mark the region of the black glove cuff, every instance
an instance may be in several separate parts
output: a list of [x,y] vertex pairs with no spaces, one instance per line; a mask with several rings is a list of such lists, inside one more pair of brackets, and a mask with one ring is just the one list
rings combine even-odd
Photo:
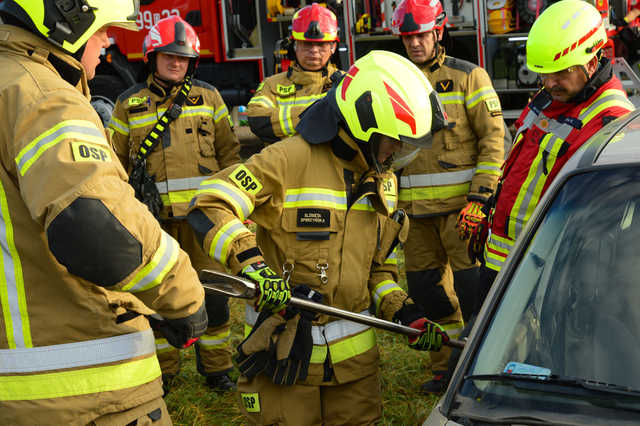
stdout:
[[405,302],[402,307],[394,315],[393,320],[407,326],[411,324],[415,320],[426,317],[424,310],[421,306],[414,303],[407,303]]
[[207,328],[208,324],[208,316],[206,311],[205,302],[200,307],[198,311],[188,317],[184,319],[189,325],[191,329],[191,338],[198,337],[204,334]]

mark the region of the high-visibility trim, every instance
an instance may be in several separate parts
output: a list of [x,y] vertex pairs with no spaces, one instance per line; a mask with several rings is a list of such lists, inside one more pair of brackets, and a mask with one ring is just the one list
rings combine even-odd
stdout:
[[32,373],[91,366],[130,359],[153,354],[155,349],[153,333],[151,329],[142,331],[105,338],[86,341],[46,346],[14,349],[0,349],[0,374]]
[[337,191],[324,188],[310,187],[304,187],[302,188],[294,188],[286,190],[285,199],[283,206],[285,208],[312,207],[323,207],[332,208],[338,210],[347,210],[347,202],[346,191]]
[[93,122],[81,120],[68,120],[59,123],[40,135],[24,147],[15,158],[16,165],[18,170],[23,177],[33,163],[50,148],[65,140],[75,140],[93,143],[104,146],[109,146],[103,131],[98,129]]
[[397,247],[389,254],[389,256],[385,259],[384,264],[388,264],[397,265],[398,262]]
[[359,199],[354,203],[353,204],[351,208],[352,210],[367,211],[376,211],[371,202],[369,199],[370,198],[366,196]]
[[445,324],[440,324],[441,326],[446,332],[449,337],[455,339],[459,337],[464,328],[464,321],[458,321],[460,322],[456,322]]
[[488,238],[484,250],[485,265],[494,271],[500,271],[507,257],[516,242],[508,238],[499,236],[491,233]]
[[161,372],[157,357],[153,356],[121,364],[52,373],[29,375],[7,376],[0,376],[0,401],[9,401],[47,399],[93,394],[124,389],[139,386],[152,381],[160,377]]
[[114,117],[111,117],[108,127],[119,133],[123,135],[128,136],[130,132],[128,124]]
[[194,197],[196,197],[202,194],[210,193],[224,201],[232,207],[237,217],[242,221],[249,217],[255,208],[254,204],[248,196],[241,190],[234,185],[220,179],[204,180],[199,187]]
[[294,107],[307,107],[316,101],[324,97],[327,93],[300,97],[296,97],[291,100],[285,100],[288,98],[276,98],[279,111],[279,118],[281,129],[284,135],[289,136],[296,133],[292,120],[291,113],[291,109]]
[[625,94],[625,93],[617,89],[609,89],[604,91],[587,107],[581,110],[579,117],[585,124],[598,114],[605,109],[617,106],[631,111],[635,109],[635,108],[628,99]]
[[445,93],[438,93],[438,97],[440,98],[442,104],[464,104],[464,93],[462,92],[449,92]]
[[209,249],[209,256],[225,265],[229,251],[230,246],[232,243],[238,236],[252,233],[239,220],[234,218],[222,226],[214,236]]
[[498,96],[493,87],[485,86],[473,92],[466,96],[465,101],[467,108],[473,108],[477,104],[485,99],[498,98]]
[[129,119],[129,126],[131,130],[136,129],[148,126],[149,125],[154,125],[158,120],[158,116],[162,114],[153,113],[151,114],[147,114],[140,116],[133,119]]
[[166,338],[156,338],[155,341],[155,349],[157,354],[160,354],[172,351],[177,349],[170,344],[169,344]]
[[478,162],[477,167],[475,173],[478,174],[489,174],[499,176],[501,175],[501,163],[489,162]]
[[208,335],[206,334],[200,337],[200,338],[197,342],[198,345],[204,349],[208,350],[225,348],[230,346],[230,329],[217,334],[213,335]]
[[539,149],[529,168],[527,177],[523,183],[509,214],[510,218],[507,235],[515,241],[533,212],[540,198],[548,176],[545,172],[553,169],[558,153],[565,141],[548,132],[541,140]]
[[375,286],[371,295],[374,303],[376,313],[380,313],[380,305],[384,297],[389,294],[395,291],[403,291],[401,287],[393,280],[384,280]]
[[4,185],[0,181],[0,252],[2,269],[0,273],[0,301],[2,309],[5,329],[9,349],[32,347],[32,342],[23,275],[20,257],[15,244],[13,227]]
[[209,177],[204,175],[204,177],[198,176],[199,177],[194,177],[171,179],[164,181],[156,182],[156,187],[161,195],[168,194],[167,200],[172,204],[189,203],[194,196],[201,183]]
[[216,110],[213,116],[215,124],[216,123],[217,123],[221,120],[226,116],[228,116],[228,111],[226,105],[223,104]]
[[[335,363],[342,361],[365,352],[374,347],[376,343],[375,331],[368,326],[356,323],[346,320],[337,320],[318,326],[312,326],[311,330],[314,347],[312,353],[311,362],[318,363],[324,362],[327,354],[327,344],[331,355],[331,360]],[[245,304],[245,338],[249,334],[259,315],[251,306]],[[360,313],[364,315],[371,315],[369,311],[365,310]]]
[[259,104],[263,105],[268,108],[275,108],[275,106],[272,101],[268,98],[264,96],[255,96],[249,101],[248,105],[257,104]]
[[171,236],[164,231],[160,231],[162,232],[160,245],[147,265],[144,266],[133,278],[129,283],[122,287],[121,291],[126,291],[134,293],[148,290],[160,284],[164,279],[166,275],[173,267],[178,259],[179,251],[179,245]]
[[405,176],[401,176],[400,183],[400,189],[408,188],[427,187],[449,185],[453,185],[465,183],[470,183],[476,171],[474,168],[453,172],[430,173],[426,174],[414,174]]
[[465,184],[437,187],[416,188],[408,189],[400,189],[400,201],[430,200],[437,199],[450,198],[460,196],[464,196],[468,194],[470,189],[470,183],[465,183]]

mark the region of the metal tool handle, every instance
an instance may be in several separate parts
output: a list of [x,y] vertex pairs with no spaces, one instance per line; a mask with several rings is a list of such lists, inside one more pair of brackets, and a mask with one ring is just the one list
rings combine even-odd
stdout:
[[[400,324],[370,316],[357,313],[314,302],[310,300],[295,297],[291,297],[289,304],[296,307],[339,318],[348,320],[381,329],[409,336],[415,336],[420,334],[420,330]],[[200,279],[205,289],[214,293],[228,296],[236,298],[251,299],[255,297],[256,293],[256,285],[251,281],[235,276],[216,271],[204,270],[200,274]],[[456,339],[451,339],[445,345],[458,348],[464,348],[464,342]]]

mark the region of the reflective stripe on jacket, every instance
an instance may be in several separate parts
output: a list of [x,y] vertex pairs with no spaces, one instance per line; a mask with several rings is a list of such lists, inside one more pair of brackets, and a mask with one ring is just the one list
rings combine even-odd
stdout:
[[[204,295],[196,275],[177,243],[163,231],[144,205],[135,200],[125,172],[110,146],[100,119],[90,104],[86,76],[80,63],[41,38],[14,26],[0,25],[0,106],[4,115],[0,140],[0,243],[2,249],[0,285],[0,424],[86,424],[103,415],[129,409],[162,396],[160,371],[148,322],[142,315],[117,324],[117,317],[130,311],[145,314],[158,313],[167,317],[178,318],[193,314],[202,304]],[[76,200],[97,200],[104,210],[98,214],[108,215],[138,244],[140,260],[133,270],[115,284],[94,283],[71,273],[52,253],[48,230]],[[93,236],[94,245],[111,244],[114,251],[119,249],[113,235],[118,229],[105,234],[98,225]],[[67,241],[68,253],[87,241]],[[116,269],[119,265],[109,264],[106,268]],[[64,245],[65,241],[55,240],[57,246]]]
[[271,143],[296,134],[295,128],[299,121],[299,114],[317,100],[325,96],[332,84],[331,77],[335,72],[339,72],[335,66],[331,64],[319,71],[305,71],[295,62],[287,71],[266,78],[259,86],[254,95],[248,104],[247,112],[249,124],[253,133],[267,143]]
[[[165,207],[161,218],[171,217],[175,218],[184,217],[189,203],[202,180],[221,169],[239,162],[239,142],[233,131],[228,110],[216,88],[206,83],[198,80],[193,80],[193,85],[188,97],[183,106],[181,115],[169,124],[169,128],[147,160],[147,169],[150,175],[155,177],[156,184]],[[109,126],[113,131],[113,142],[114,148],[126,170],[130,171],[142,141],[154,127],[158,119],[172,103],[181,86],[174,86],[168,94],[150,75],[145,82],[131,88],[122,94],[117,101]]]
[[542,196],[561,168],[579,147],[609,121],[633,110],[633,105],[629,102],[618,78],[614,76],[599,87],[597,91],[582,103],[568,103],[554,102],[542,109],[536,105],[544,97],[542,92],[528,105],[517,122],[518,129],[512,150],[504,166],[504,170],[500,182],[501,188],[491,218],[491,233],[485,246],[485,258],[486,266],[494,270],[499,271]]
[[[393,248],[395,242],[404,240],[408,231],[408,221],[402,226],[390,217],[397,205],[397,183],[393,173],[378,175],[370,170],[354,142],[341,129],[338,140],[313,146],[297,135],[270,146],[241,165],[228,168],[203,182],[196,196],[194,208],[200,208],[214,225],[205,238],[204,245],[212,256],[228,265],[232,271],[239,271],[244,265],[261,259],[260,254],[255,252],[256,238],[267,264],[276,271],[289,277],[290,285],[305,284],[323,295],[323,303],[354,312],[361,312],[373,306],[376,315],[390,320],[406,298],[404,291],[397,285],[398,275]],[[358,326],[357,330],[337,337],[335,343],[330,343],[328,365],[319,361],[327,358],[318,347],[313,357],[319,363],[310,370],[308,383],[322,384],[327,374],[340,384],[361,378],[377,370],[378,354],[373,331]],[[332,149],[332,144],[346,144],[356,155],[350,158],[338,157]],[[342,324],[322,314],[313,325],[329,330]],[[241,222],[248,217],[259,224],[256,237]]]
[[438,94],[448,116],[450,127],[434,134],[432,149],[421,150],[415,160],[404,169],[400,181],[400,207],[406,209],[411,216],[423,217],[450,213],[461,209],[471,200],[485,202],[495,189],[504,156],[504,126],[499,99],[485,70],[471,63],[445,55],[442,47],[436,59],[421,68]]

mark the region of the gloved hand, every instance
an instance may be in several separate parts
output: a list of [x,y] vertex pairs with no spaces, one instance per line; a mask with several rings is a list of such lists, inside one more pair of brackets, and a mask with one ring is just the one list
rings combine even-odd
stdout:
[[258,298],[256,304],[257,311],[269,310],[273,312],[279,312],[285,308],[291,296],[289,285],[263,262],[257,262],[243,268],[241,272],[242,276],[255,282],[258,286]]
[[[306,379],[313,348],[313,340],[311,332],[312,322],[317,315],[313,312],[288,306],[285,315],[287,321],[285,330],[277,337],[276,349],[274,362],[269,364],[265,373],[271,377],[273,383],[280,385],[292,385],[298,381]],[[322,303],[322,295],[312,290],[305,285],[298,285],[293,290],[293,296],[300,298],[305,298],[318,303]]]
[[275,340],[278,330],[284,329],[285,320],[280,314],[274,314],[268,310],[264,310],[260,314],[250,333],[238,347],[235,361],[237,362],[239,371],[245,376],[250,378],[265,370],[269,362],[274,362],[276,347]]
[[486,216],[478,225],[475,231],[471,235],[470,240],[468,246],[468,254],[470,259],[472,263],[476,263],[477,261],[481,261],[483,257],[484,246],[488,237],[489,223]]
[[207,328],[208,322],[208,318],[204,302],[199,309],[193,314],[185,318],[173,319],[166,319],[159,320],[152,317],[148,317],[151,325],[153,329],[159,331],[167,340],[171,345],[177,348],[184,348],[188,347],[196,341],[198,337],[204,334]]
[[406,303],[398,310],[394,316],[394,320],[402,324],[422,331],[421,333],[412,337],[408,337],[408,345],[413,349],[427,351],[439,351],[441,347],[449,341],[449,337],[442,327],[436,323],[430,321],[426,318],[423,310],[420,306],[410,302]]
[[461,240],[466,240],[477,231],[478,226],[486,216],[482,211],[483,205],[476,201],[470,201],[461,211],[458,216],[456,226]]

